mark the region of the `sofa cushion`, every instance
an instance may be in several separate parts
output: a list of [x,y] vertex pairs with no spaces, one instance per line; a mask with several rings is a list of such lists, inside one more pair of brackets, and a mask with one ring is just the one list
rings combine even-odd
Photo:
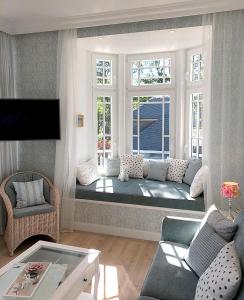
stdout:
[[195,271],[198,276],[201,276],[209,266],[216,257],[219,252],[227,243],[222,237],[220,237],[208,223],[205,223],[197,235],[195,236],[190,245],[189,252],[185,259],[188,265]]
[[105,172],[106,176],[119,176],[120,170],[120,159],[118,158],[108,158],[105,163]]
[[195,300],[208,299],[214,299],[218,300],[225,299],[233,299],[236,295],[240,285],[241,279],[241,271],[240,262],[233,241],[224,246],[209,267],[203,274],[200,278],[197,286]]
[[165,181],[166,179],[168,169],[169,165],[170,164],[162,160],[149,160],[149,169],[147,179],[162,181]]
[[99,178],[97,170],[97,163],[95,159],[90,159],[89,161],[83,162],[77,166],[77,178],[80,184],[83,185],[88,185],[95,181]]
[[125,168],[128,170],[129,177],[132,178],[143,178],[143,155],[139,154],[135,155],[129,154],[124,154],[120,156],[120,168],[124,167]]
[[[235,220],[235,222],[233,223],[237,224],[238,228],[236,233],[234,237],[234,240],[236,248],[241,264],[242,270],[243,275],[244,273],[244,211],[241,211]],[[239,300],[243,300],[244,298],[244,281],[242,277],[241,289],[240,287],[238,295],[236,299]]]
[[190,300],[194,299],[195,292],[198,280],[198,277],[190,269],[185,262],[183,258],[187,251],[188,251],[188,247],[180,244],[164,242],[160,242],[158,249],[148,273],[146,278],[141,292],[141,296],[146,296],[158,299],[164,300],[174,300],[178,299],[183,300]]
[[183,178],[183,182],[189,185],[191,185],[196,174],[201,167],[202,165],[202,161],[199,159],[191,159],[189,162],[188,166],[186,170],[185,175]]
[[22,208],[21,209],[15,208],[13,209],[13,213],[15,218],[19,218],[27,216],[40,214],[44,213],[48,213],[54,211],[55,208],[52,205],[48,204],[41,204],[43,205],[33,206]]
[[162,182],[143,179],[131,179],[127,182],[121,182],[115,177],[103,177],[90,185],[84,186],[77,184],[76,189],[76,198],[80,199],[84,199],[110,202],[131,204],[148,206],[180,209],[200,211],[204,211],[204,199],[202,195],[196,198],[190,197],[189,192],[190,188],[189,185],[183,183],[181,184],[168,181]]
[[188,160],[176,159],[169,158],[166,160],[169,164],[168,172],[167,176],[167,180],[176,182],[181,183],[182,183],[182,180],[188,165]]
[[224,239],[228,242],[231,241],[237,229],[237,225],[233,223],[234,222],[230,220],[223,216],[221,212],[217,210],[213,210],[209,215],[207,219],[207,223]]

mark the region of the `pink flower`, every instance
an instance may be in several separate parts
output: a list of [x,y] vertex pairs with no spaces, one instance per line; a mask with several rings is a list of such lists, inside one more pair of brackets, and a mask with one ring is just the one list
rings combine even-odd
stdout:
[[240,188],[238,183],[230,182],[226,182],[222,184],[221,189],[221,194],[223,197],[231,199],[240,196]]

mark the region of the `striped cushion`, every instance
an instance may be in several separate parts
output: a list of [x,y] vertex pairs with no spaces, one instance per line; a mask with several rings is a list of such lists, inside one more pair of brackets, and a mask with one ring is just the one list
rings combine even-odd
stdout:
[[208,223],[206,223],[195,237],[191,243],[188,254],[185,258],[186,262],[195,273],[199,276],[201,276],[209,266],[216,257],[219,252],[227,243],[222,237],[220,237]]
[[40,205],[46,203],[43,193],[43,179],[33,181],[25,182],[13,182],[14,188],[16,192],[16,198],[17,202],[16,204],[16,208],[22,208],[31,206]]

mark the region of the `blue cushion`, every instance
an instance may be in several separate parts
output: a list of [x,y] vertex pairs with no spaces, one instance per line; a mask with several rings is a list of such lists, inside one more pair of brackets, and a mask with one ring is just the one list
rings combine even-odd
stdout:
[[191,185],[195,176],[198,171],[202,166],[202,161],[199,159],[191,159],[189,162],[188,166],[186,170],[185,175],[183,178],[183,182],[189,185]]
[[177,300],[175,299],[184,300],[193,300],[195,295],[196,285],[197,287],[198,278],[193,271],[189,269],[183,259],[183,257],[188,248],[188,247],[180,244],[172,243],[160,242],[158,249],[148,273],[146,278],[141,292],[141,296],[146,296],[158,299]]
[[19,218],[27,216],[40,214],[44,213],[48,213],[54,211],[55,209],[52,205],[48,204],[44,204],[42,205],[33,206],[17,209],[19,208],[15,208],[14,207],[13,212],[15,218]]
[[131,204],[148,206],[161,207],[180,209],[200,211],[204,211],[204,199],[203,195],[193,199],[190,195],[190,186],[186,184],[167,181],[163,182],[141,179],[131,179],[127,182],[122,182],[114,177],[104,177],[87,186],[76,185],[76,198],[110,202]]
[[162,181],[165,181],[167,176],[168,166],[169,168],[169,163],[162,160],[151,160],[150,158],[149,163],[149,169],[147,179]]
[[[9,198],[11,202],[13,207],[17,206],[16,205],[16,193],[13,184],[13,182],[25,182],[37,180],[44,178],[42,176],[32,172],[22,172],[24,173],[19,173],[11,177],[6,184],[5,189],[5,191]],[[50,189],[49,184],[45,181],[47,180],[43,179],[43,194],[45,199],[49,204],[50,202]]]

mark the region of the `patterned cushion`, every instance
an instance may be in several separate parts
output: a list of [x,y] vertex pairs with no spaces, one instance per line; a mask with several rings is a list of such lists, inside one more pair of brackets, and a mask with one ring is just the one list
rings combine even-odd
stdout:
[[169,163],[162,160],[149,160],[149,169],[147,179],[162,181],[165,181],[166,179],[168,169],[169,165]]
[[241,282],[241,268],[238,256],[235,249],[233,241],[222,248],[215,259],[199,279],[196,290],[195,300],[206,299],[217,300],[228,299],[233,299],[236,295]]
[[183,182],[189,185],[191,185],[194,178],[199,169],[202,167],[202,161],[199,159],[190,159],[188,166],[186,170],[185,175],[183,178]]
[[17,195],[16,196],[17,201],[16,204],[16,208],[22,208],[31,206],[40,205],[46,203],[43,193],[43,179],[38,180],[26,182],[13,182],[13,185]]
[[93,159],[90,160],[86,162],[84,162],[77,167],[77,178],[78,180],[81,185],[88,185],[95,181],[99,179],[98,173],[97,172],[97,168],[96,161]]
[[132,155],[126,154],[120,156],[120,167],[126,168],[128,172],[130,178],[143,178],[143,155]]
[[205,184],[206,184],[207,178],[208,168],[207,166],[203,166],[197,173],[195,176],[190,188],[190,194],[193,198],[197,197],[201,194],[203,193]]
[[168,171],[167,180],[176,182],[181,183],[182,183],[182,180],[188,165],[188,161],[187,160],[175,159],[170,159],[170,158],[165,161],[169,162],[169,166]]
[[120,161],[117,157],[117,159],[107,159],[106,162],[106,172],[105,170],[106,176],[118,176],[120,172]]
[[208,223],[205,224],[191,242],[188,255],[185,258],[186,262],[197,275],[201,276],[209,266],[215,258],[219,252],[227,243],[224,239],[220,237]]
[[224,239],[228,242],[230,242],[232,239],[237,229],[237,225],[233,223],[234,222],[228,219],[224,216],[217,210],[215,210],[211,212],[207,219],[207,223]]

